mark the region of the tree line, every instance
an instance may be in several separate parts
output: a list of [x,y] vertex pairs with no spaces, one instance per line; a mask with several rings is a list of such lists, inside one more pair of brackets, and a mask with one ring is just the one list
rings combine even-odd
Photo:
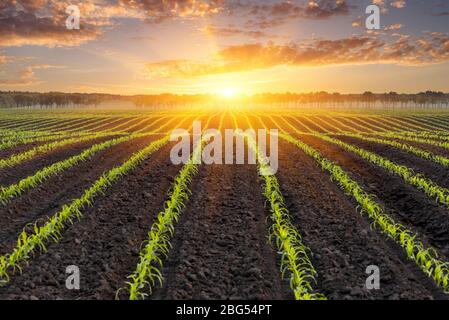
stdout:
[[[449,94],[441,92],[431,91],[422,92],[415,94],[403,94],[394,92],[384,93],[378,93],[366,92],[362,94],[350,94],[330,93],[322,91],[311,93],[266,93],[247,96],[243,95],[232,100],[225,101],[230,104],[246,104],[279,107],[279,105],[295,108],[307,107],[362,108],[449,108]],[[0,108],[52,108],[83,107],[97,107],[108,101],[131,102],[137,107],[144,108],[173,108],[185,106],[205,106],[213,104],[218,105],[224,104],[223,97],[209,94],[185,95],[166,94],[154,95],[141,95],[129,96],[94,93],[93,94],[52,92],[45,93],[8,91],[0,91]]]

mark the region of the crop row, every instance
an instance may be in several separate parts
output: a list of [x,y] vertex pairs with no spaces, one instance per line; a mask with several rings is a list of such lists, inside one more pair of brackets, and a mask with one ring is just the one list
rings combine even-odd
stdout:
[[310,249],[303,243],[302,238],[297,229],[292,225],[289,211],[285,205],[285,201],[282,195],[278,181],[275,175],[270,174],[270,169],[267,159],[261,152],[253,138],[247,135],[247,142],[251,150],[256,156],[260,176],[263,182],[263,194],[269,204],[272,224],[270,228],[270,240],[276,248],[281,257],[281,274],[283,278],[288,274],[290,281],[290,285],[296,300],[325,300],[326,298],[323,294],[314,292],[312,284],[316,281],[315,277],[317,273],[309,257]]
[[163,266],[163,261],[167,256],[171,247],[170,241],[175,231],[175,226],[184,207],[190,196],[189,186],[193,177],[197,174],[202,152],[202,148],[209,139],[206,135],[193,152],[189,160],[182,168],[176,177],[173,186],[168,194],[169,198],[164,205],[164,210],[158,214],[156,220],[151,227],[146,244],[141,251],[139,255],[139,261],[135,270],[132,274],[127,277],[129,280],[125,289],[129,294],[129,300],[138,300],[143,299],[150,294],[158,282],[162,287],[163,279],[161,269]]
[[[405,166],[397,164],[392,161],[373,153],[358,147],[315,131],[313,135],[323,140],[340,147],[347,151],[351,152],[372,163],[386,170],[392,174],[399,176],[407,183],[415,187],[439,203],[446,205],[449,205],[449,189],[440,186],[422,174],[416,174],[409,168]],[[410,151],[411,150],[427,157],[432,157],[432,159],[446,163],[445,158],[428,153],[424,150],[401,144],[401,148],[405,148]],[[295,133],[301,133],[297,129]],[[290,126],[295,129],[291,124]]]
[[49,243],[53,242],[57,242],[61,239],[63,230],[65,229],[68,223],[73,223],[76,218],[80,219],[82,215],[82,210],[87,206],[91,205],[96,197],[104,193],[109,187],[134,169],[150,155],[168,143],[169,137],[167,136],[151,143],[145,148],[136,153],[122,165],[111,170],[102,176],[89,188],[84,193],[81,197],[73,201],[68,205],[63,206],[62,210],[53,216],[42,226],[34,225],[34,231],[30,234],[23,231],[18,238],[16,247],[9,253],[0,257],[0,277],[2,284],[9,281],[11,271],[21,270],[20,263],[28,259],[34,253],[39,250],[45,252]]
[[16,183],[6,187],[2,186],[0,189],[0,202],[4,205],[11,201],[13,199],[21,195],[25,191],[35,187],[52,177],[57,175],[79,163],[86,161],[92,158],[92,156],[99,152],[121,143],[125,142],[137,137],[136,135],[131,135],[118,138],[112,139],[102,143],[96,144],[80,153],[67,159],[57,162],[38,171],[33,175],[25,178]]
[[[22,135],[20,132],[16,135],[12,133],[10,137],[0,140],[0,150],[5,150],[19,145],[32,143],[39,142],[45,142],[65,138],[88,135],[92,135],[93,133],[88,131],[84,132],[76,131],[71,132],[67,131],[54,132],[54,133],[45,131],[45,132],[38,131],[34,132],[32,131],[28,131]],[[127,128],[125,128],[121,131],[117,132],[112,128],[95,133],[98,136],[104,136],[121,135],[125,134],[137,125],[132,125]],[[134,133],[140,133],[145,131],[148,127],[153,126],[163,120],[163,117],[151,123],[140,130],[139,130]],[[168,121],[163,125],[156,130],[151,132],[156,133],[160,133],[160,131],[167,127],[170,123],[174,121],[174,118]],[[148,121],[148,118],[141,121]],[[121,124],[120,127],[124,125],[125,124]],[[95,127],[91,130],[94,131]]]
[[409,168],[405,166],[397,164],[392,161],[373,153],[331,137],[317,133],[316,136],[323,140],[340,147],[347,151],[351,152],[372,163],[386,170],[392,174],[400,177],[407,183],[413,186],[438,202],[445,205],[449,205],[449,190],[438,185],[434,182],[426,177],[422,174],[416,174]]
[[[390,146],[402,150],[420,157],[440,164],[444,166],[449,166],[449,158],[431,153],[431,152],[406,144],[392,140],[383,139],[383,137],[421,143],[449,149],[449,143],[429,139],[419,138],[418,136],[411,133],[381,132],[375,133],[355,133],[345,132],[343,133],[332,133],[332,135],[339,136],[346,136],[356,138],[361,140]],[[324,120],[324,122],[331,126],[333,125]],[[336,127],[333,127],[341,132],[342,130]],[[298,133],[297,129],[295,133]],[[315,131],[315,133],[319,133]]]
[[375,201],[373,196],[370,195],[359,186],[357,182],[350,177],[341,167],[325,158],[317,151],[308,145],[286,133],[281,133],[280,137],[298,147],[318,162],[323,170],[327,171],[331,176],[332,180],[336,181],[341,189],[356,200],[362,210],[362,213],[366,213],[372,222],[373,226],[377,228],[404,249],[409,259],[413,260],[426,275],[433,279],[435,283],[447,293],[449,293],[449,264],[439,259],[437,252],[434,248],[426,247],[419,239],[418,235],[395,221],[384,212],[380,204]]
[[93,134],[91,135],[83,136],[79,137],[66,139],[45,144],[20,153],[15,154],[6,159],[0,159],[0,169],[13,167],[25,161],[30,159],[39,154],[44,154],[59,148],[69,145],[81,142],[88,141],[101,137],[103,135]]
[[360,134],[355,134],[346,133],[342,134],[335,134],[338,136],[345,136],[350,137],[369,142],[372,142],[393,147],[415,155],[422,158],[432,161],[447,167],[449,166],[449,158],[443,156],[437,155],[425,150],[409,145],[392,140],[364,136]]
[[[190,192],[189,187],[192,179],[197,174],[199,165],[201,161],[203,146],[214,136],[210,134],[203,136],[201,143],[193,150],[188,162],[182,168],[176,177],[174,182],[168,194],[169,199],[164,203],[163,210],[157,216],[156,220],[152,225],[147,239],[143,248],[139,254],[139,261],[134,272],[127,277],[126,287],[118,290],[117,294],[117,298],[123,289],[129,294],[129,300],[139,300],[151,295],[153,290],[158,283],[162,286],[163,282],[163,277],[161,269],[171,247],[170,241],[175,231],[175,226],[190,196]],[[204,130],[208,128],[213,116],[211,116],[205,125]],[[219,127],[221,131],[222,121]]]
[[[42,135],[38,134],[38,135],[34,137],[30,137],[11,139],[0,141],[0,150],[5,150],[21,145],[39,142],[46,142],[61,139],[73,137],[82,137],[88,135],[92,135],[92,133],[88,133],[76,132],[78,133],[64,134],[60,133],[54,134],[46,134]],[[103,136],[109,136],[114,135],[111,133],[98,133],[97,135],[98,137]]]
[[[50,178],[57,175],[74,166],[80,163],[88,160],[92,158],[92,156],[99,152],[121,143],[137,138],[146,136],[150,136],[160,132],[168,124],[165,124],[155,130],[156,131],[145,133],[136,133],[117,138],[112,139],[102,143],[96,144],[80,153],[67,159],[57,162],[38,171],[31,176],[25,178],[16,183],[9,186],[0,186],[0,202],[4,205],[20,195],[24,192],[41,184]],[[16,154],[5,160],[3,160],[3,165],[6,166],[19,163],[28,157],[33,156],[37,153],[43,151],[45,149],[60,147],[62,142],[57,142],[53,145],[49,145],[38,147],[22,154]],[[97,133],[94,137],[91,135],[92,138],[108,135],[104,133]],[[76,141],[71,140],[66,143],[72,143]],[[2,164],[2,160],[0,160],[0,164]],[[207,126],[211,119],[210,117]]]

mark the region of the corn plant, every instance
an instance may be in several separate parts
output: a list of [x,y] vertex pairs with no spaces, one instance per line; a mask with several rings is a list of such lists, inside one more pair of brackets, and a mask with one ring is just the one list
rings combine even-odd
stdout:
[[449,189],[440,186],[422,174],[416,174],[409,168],[405,166],[397,164],[376,154],[334,138],[317,133],[314,135],[323,140],[343,148],[343,149],[353,153],[370,162],[386,170],[390,173],[400,177],[407,183],[415,187],[433,199],[438,203],[446,205],[449,205]]
[[402,132],[398,133],[388,132],[390,133],[382,133],[370,134],[367,136],[371,136],[383,138],[388,138],[405,141],[408,142],[414,142],[422,144],[426,144],[429,145],[446,149],[449,149],[449,142],[434,140],[434,138],[428,138],[424,136],[420,136],[410,135],[407,133]]
[[413,123],[411,124],[418,129],[422,129],[419,131],[436,131],[447,130],[443,127],[439,126],[434,123],[427,120],[423,117],[419,117],[418,119],[411,116],[402,116],[401,119],[405,120],[409,123]]
[[318,162],[323,170],[327,171],[330,175],[332,180],[337,182],[340,188],[348,195],[354,198],[360,206],[362,215],[365,212],[372,222],[373,227],[378,229],[384,234],[390,238],[404,249],[409,259],[414,261],[420,269],[436,283],[447,294],[449,294],[449,263],[439,259],[437,251],[433,248],[425,246],[419,239],[418,235],[395,221],[385,213],[380,204],[375,201],[373,197],[363,190],[341,167],[325,158],[317,151],[303,142],[294,138],[286,133],[279,133],[280,137],[298,147]]
[[446,132],[449,130],[449,124],[448,122],[444,120],[439,117],[431,116],[427,116],[429,117],[424,118],[428,121],[432,123],[435,123],[443,127]]
[[252,137],[247,136],[247,142],[252,151],[256,154],[259,172],[263,181],[263,194],[269,204],[271,214],[270,217],[273,224],[270,228],[270,233],[269,237],[270,241],[277,249],[281,257],[281,274],[283,279],[288,274],[290,281],[290,285],[296,300],[326,300],[325,296],[319,293],[314,292],[312,283],[316,282],[315,278],[317,273],[309,257],[310,250],[303,242],[300,234],[291,222],[290,214],[285,206],[285,202],[281,192],[279,184],[275,175],[268,175],[269,171],[269,167],[267,159],[260,151],[256,143]]
[[45,130],[58,131],[62,131],[67,133],[72,132],[89,131],[89,132],[93,131],[93,128],[90,129],[86,129],[93,126],[95,126],[93,127],[104,125],[104,123],[107,123],[111,121],[111,119],[112,118],[108,117],[104,119],[93,119],[93,121],[84,121],[80,123],[79,120],[81,119],[75,119],[71,121],[57,124],[53,126],[47,127],[46,126]]
[[33,131],[40,130],[47,127],[61,122],[61,119],[48,119],[42,120],[44,119],[38,119],[37,121],[33,121],[32,123],[24,125],[19,126],[18,129],[21,130],[31,130]]
[[424,124],[427,126],[429,126],[436,129],[437,130],[445,130],[447,131],[449,129],[448,124],[435,119],[422,117],[408,116],[404,118]]
[[170,241],[175,231],[175,225],[190,196],[189,186],[192,179],[198,172],[198,164],[202,154],[202,148],[209,139],[208,137],[204,137],[201,144],[194,150],[189,160],[183,167],[177,176],[169,194],[169,199],[165,202],[163,211],[158,214],[156,220],[151,227],[146,244],[139,254],[140,258],[135,271],[126,278],[130,279],[126,283],[127,286],[117,292],[117,299],[121,290],[126,290],[129,294],[129,300],[141,300],[152,294],[152,291],[158,283],[161,287],[164,279],[161,270],[163,266],[163,261],[167,256],[171,247]]
[[400,132],[396,133],[389,133],[384,135],[389,136],[399,139],[408,141],[412,141],[425,144],[428,144],[444,148],[449,149],[449,137],[442,133],[428,132]]
[[30,235],[24,230],[18,238],[16,247],[9,253],[0,257],[0,283],[8,283],[11,271],[21,270],[20,263],[29,259],[31,255],[37,251],[45,252],[49,244],[53,242],[58,242],[62,238],[62,234],[68,223],[73,224],[76,219],[81,219],[82,215],[82,210],[93,203],[97,196],[102,195],[111,186],[124,176],[129,173],[134,169],[150,155],[158,150],[168,143],[170,137],[166,136],[164,138],[154,141],[145,148],[137,152],[128,160],[122,165],[111,170],[99,178],[90,188],[85,191],[81,197],[73,201],[69,205],[64,205],[60,212],[51,217],[43,226],[34,225],[33,231]]
[[6,159],[0,159],[0,169],[13,167],[23,162],[32,158],[37,155],[46,153],[51,151],[71,144],[92,140],[102,136],[101,135],[93,134],[94,135],[82,136],[84,137],[71,138],[60,141],[53,142],[40,146],[31,149],[27,151],[15,154]]
[[[33,135],[31,134],[27,136],[20,135],[15,137],[9,138],[0,142],[0,151],[5,150],[21,145],[39,142],[47,142],[56,140],[61,139],[65,139],[73,137],[82,137],[88,135],[92,135],[92,133],[76,132],[78,133],[41,133],[37,132]],[[104,137],[111,136],[114,134],[108,133],[97,133],[97,137]]]
[[443,156],[437,155],[422,149],[409,145],[405,144],[392,140],[383,139],[371,137],[364,136],[359,134],[352,134],[346,133],[344,134],[338,134],[338,136],[346,136],[354,138],[365,141],[372,142],[393,147],[415,155],[422,158],[432,161],[447,167],[449,166],[449,158]]
[[24,192],[41,184],[50,178],[57,175],[81,162],[87,161],[92,158],[92,156],[99,152],[121,143],[122,143],[143,135],[131,135],[113,139],[97,144],[85,150],[81,153],[64,160],[57,162],[38,171],[34,175],[24,178],[17,183],[9,186],[4,186],[0,187],[0,202],[4,205],[11,201],[13,199],[19,196]]

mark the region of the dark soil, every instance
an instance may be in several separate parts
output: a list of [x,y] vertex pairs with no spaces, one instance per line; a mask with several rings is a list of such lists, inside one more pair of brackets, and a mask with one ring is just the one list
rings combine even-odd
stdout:
[[153,139],[147,137],[132,140],[102,151],[89,160],[81,163],[48,180],[41,185],[26,192],[20,197],[13,200],[5,206],[0,206],[0,246],[0,252],[4,253],[9,251],[15,243],[16,239],[23,228],[29,223],[33,223],[39,219],[44,220],[55,213],[72,200],[81,196],[83,192],[105,172],[119,165],[125,161],[134,153],[150,143]]
[[0,151],[0,159],[4,159],[8,158],[13,155],[27,151],[39,146],[52,142],[64,140],[65,139],[60,137],[48,141],[38,142],[28,143],[24,144],[20,144],[7,149],[1,150]]
[[[162,269],[164,280],[162,288],[157,288],[149,298],[157,300],[168,299],[294,299],[287,279],[281,279],[279,257],[268,241],[270,219],[256,167],[249,165],[202,165],[190,188],[192,193],[175,228],[171,249]],[[171,186],[181,167],[172,165],[169,158],[171,145],[167,145],[111,187],[88,208],[83,211],[83,217],[66,228],[60,242],[49,245],[47,252],[31,257],[22,274],[16,273],[8,284],[0,289],[0,299],[114,299],[118,289],[123,288],[128,276],[134,271],[139,259],[139,252],[158,213],[162,210]],[[311,251],[310,255],[318,275],[313,287],[331,299],[447,299],[442,291],[405,256],[404,250],[371,226],[371,220],[357,212],[357,204],[336,185],[317,165],[315,161],[293,145],[280,140],[278,180],[294,225]],[[296,135],[328,158],[338,163],[368,192],[375,195],[387,214],[419,234],[425,244],[437,248],[444,260],[449,260],[449,222],[447,209],[436,204],[423,193],[398,178],[352,154],[312,136]],[[26,225],[37,221],[42,222],[79,196],[99,178],[102,173],[120,164],[157,137],[144,137],[113,147],[47,181],[0,209],[0,254],[10,252],[19,234]],[[447,186],[447,169],[398,150],[349,138],[343,139],[424,173],[442,185]],[[12,183],[51,163],[64,159],[88,147],[87,143],[68,146],[26,162],[15,168],[0,173],[0,183]],[[66,268],[69,264],[79,266],[81,274],[81,291],[71,291],[65,288]],[[368,276],[365,271],[370,264],[380,267],[381,290],[366,290],[365,285]],[[315,115],[304,117],[299,115],[287,120],[301,131],[306,131],[298,122],[320,131],[311,121],[320,120]],[[187,114],[170,123],[170,127],[188,128],[197,115]],[[267,117],[262,117],[263,124],[248,112],[252,124],[259,128],[277,126]],[[224,120],[225,129],[235,125],[228,111]],[[150,125],[158,118],[149,118],[133,131]],[[209,128],[218,128],[219,115],[212,118]],[[125,122],[130,118],[105,124],[103,129]],[[238,119],[239,127],[248,127],[245,117]],[[208,115],[198,117],[206,127]],[[275,115],[275,120],[284,127],[284,121]],[[128,125],[132,126],[140,122],[141,117]],[[154,126],[159,127],[171,119],[167,119]],[[121,291],[120,297],[126,298],[126,291]],[[354,126],[340,117],[341,122]],[[82,118],[78,126],[86,124]]]
[[[75,143],[58,148],[44,154],[40,154],[13,167],[0,169],[0,185],[4,186],[8,186],[17,182],[31,175],[35,174],[35,172],[45,167],[79,154],[85,150],[88,149],[94,145],[100,143],[113,139],[113,137],[103,137]],[[23,151],[29,150],[24,147]]]
[[415,155],[390,146],[363,141],[359,139],[348,137],[339,137],[338,139],[357,146],[368,151],[373,152],[400,165],[402,165],[412,169],[417,174],[423,174],[442,187],[449,188],[449,168],[429,160],[424,159]]
[[194,192],[176,230],[172,248],[164,272],[166,280],[163,288],[154,295],[153,299],[279,299],[292,298],[290,291],[286,287],[286,282],[282,283],[274,252],[268,243],[267,211],[265,210],[257,173],[255,166],[241,165],[227,166],[217,165],[202,167],[200,174],[193,188]]
[[[280,148],[280,169],[278,173],[279,181],[290,212],[294,219],[294,224],[303,236],[305,244],[310,247],[313,254],[313,262],[318,272],[318,289],[329,298],[334,299],[436,299],[445,298],[441,291],[423,274],[413,262],[408,261],[402,249],[389,240],[383,234],[370,228],[371,221],[357,213],[356,206],[318,166],[315,161],[293,145],[281,141]],[[377,265],[380,269],[381,290],[367,290],[365,284],[367,277],[366,268],[371,265]]]
[[400,178],[387,173],[385,170],[373,165],[359,157],[347,152],[340,148],[325,142],[318,138],[307,136],[301,137],[301,139],[321,152],[325,156],[341,165],[354,179],[360,183],[364,190],[377,196],[379,202],[386,208],[386,212],[391,215],[397,221],[414,230],[420,235],[424,242],[437,248],[446,260],[448,260],[449,254],[449,225],[448,212],[446,208],[437,204],[425,194],[414,187],[407,184]]
[[77,128],[88,124],[92,124],[96,122],[99,119],[91,119],[81,118],[77,121],[72,122],[68,123],[65,123],[61,122],[61,124],[51,129],[53,131],[60,131],[73,130]]
[[[170,144],[154,154],[131,173],[109,189],[106,194],[96,199],[94,206],[84,211],[82,219],[71,226],[63,233],[63,238],[61,242],[50,246],[48,252],[32,259],[21,276],[16,275],[8,285],[0,289],[0,299],[114,299],[117,290],[125,285],[126,277],[133,272],[138,261],[138,256],[142,243],[147,239],[147,235],[154,217],[162,207],[167,191],[180,167],[171,165],[169,157]],[[80,268],[81,287],[79,291],[66,290],[65,283],[67,276],[64,271],[68,265],[76,265]]]

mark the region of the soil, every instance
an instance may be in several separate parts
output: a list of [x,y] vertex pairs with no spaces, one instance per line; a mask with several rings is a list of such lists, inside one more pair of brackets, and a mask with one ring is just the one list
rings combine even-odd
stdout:
[[[172,299],[245,299],[254,300],[294,298],[287,279],[282,279],[278,254],[268,241],[270,224],[269,213],[262,191],[261,181],[254,165],[201,165],[190,186],[191,195],[175,227],[171,248],[162,268],[164,282],[148,298],[157,300]],[[65,228],[60,242],[50,244],[47,251],[31,257],[21,273],[14,274],[8,284],[0,288],[0,299],[114,299],[139,261],[139,252],[158,213],[162,211],[174,180],[181,167],[172,165],[169,157],[172,143],[155,153],[97,198],[92,205],[84,210],[82,218]],[[310,248],[310,256],[317,273],[314,289],[332,299],[447,299],[446,295],[405,256],[404,250],[371,226],[371,220],[359,213],[357,204],[308,156],[295,146],[280,140],[278,181],[294,226],[302,236],[304,244]],[[325,157],[338,163],[368,192],[374,195],[387,214],[419,234],[424,243],[438,249],[442,259],[449,261],[449,223],[447,208],[437,204],[422,192],[404,182],[399,178],[336,146],[309,135],[294,135],[322,153]],[[105,172],[120,164],[159,136],[136,139],[110,148],[52,178],[0,208],[0,255],[10,251],[22,229],[35,222],[42,223],[66,204],[77,198]],[[351,138],[341,139],[408,166],[448,188],[448,169],[396,149]],[[95,142],[91,141],[64,147],[25,162],[14,168],[0,171],[0,184],[11,184],[50,164],[79,153]],[[66,290],[66,266],[77,265],[81,273],[81,289],[77,291]],[[372,265],[379,266],[381,290],[367,290],[365,286],[368,275],[365,270]],[[251,122],[257,127],[277,127],[268,117],[262,117],[263,124],[248,112]],[[187,115],[169,126],[188,128],[197,116]],[[295,118],[313,129],[320,130],[312,122],[320,119],[315,116]],[[230,112],[226,112],[224,128],[233,128],[233,121]],[[208,127],[217,128],[221,116],[215,116]],[[132,130],[146,127],[156,119],[149,119]],[[299,122],[288,118],[289,123],[304,131]],[[246,118],[239,118],[238,125],[247,128]],[[13,148],[17,151],[32,148],[32,144]],[[208,116],[202,115],[199,119],[205,128]],[[121,290],[118,296],[126,299],[126,291]],[[281,125],[286,125],[281,118],[273,117]],[[128,124],[135,125],[141,118]],[[353,127],[341,117],[341,121]]]
[[255,166],[243,165],[226,166],[222,165],[203,166],[193,188],[194,192],[176,230],[172,249],[163,272],[166,279],[164,286],[154,294],[154,299],[219,299],[230,300],[248,299],[252,300],[293,298],[285,282],[281,281],[275,253],[268,243],[268,233],[267,214],[259,185],[259,180]]
[[[358,213],[355,203],[338,188],[328,175],[323,173],[312,158],[305,154],[295,146],[281,141],[280,146],[278,178],[289,210],[294,219],[294,224],[304,238],[304,243],[310,248],[313,255],[313,263],[318,273],[318,290],[331,299],[439,299],[445,297],[440,291],[430,280],[426,278],[413,262],[408,261],[402,249],[376,230],[371,229],[369,220]],[[365,284],[367,277],[366,268],[371,265],[377,265],[381,271],[381,290],[367,290]]]
[[397,221],[417,232],[426,243],[436,247],[446,260],[449,258],[449,226],[448,213],[447,209],[443,206],[436,204],[435,201],[414,187],[407,184],[401,178],[397,177],[351,153],[349,153],[336,146],[314,137],[305,136],[300,138],[321,152],[325,156],[341,165],[367,192],[376,196],[378,201],[383,205],[387,212]]
[[[57,148],[44,154],[39,154],[32,158],[10,168],[6,168],[0,169],[0,185],[4,186],[8,186],[17,182],[33,174],[37,171],[45,167],[79,154],[85,150],[88,149],[94,145],[113,139],[115,137],[102,137],[86,141],[78,142]],[[31,145],[26,145],[14,150],[21,152],[29,150],[34,147]]]
[[83,162],[44,182],[41,185],[26,192],[20,197],[14,199],[7,205],[0,206],[0,244],[0,252],[4,253],[9,251],[15,243],[18,235],[27,224],[37,221],[45,221],[47,217],[52,215],[62,208],[63,205],[68,203],[73,199],[80,197],[86,189],[90,186],[104,173],[127,160],[131,155],[150,143],[155,138],[150,138],[146,137],[132,140],[112,147],[102,151],[97,154],[90,160]]
[[[161,209],[166,193],[180,167],[171,165],[169,156],[170,144],[153,154],[131,173],[110,188],[106,194],[96,199],[94,206],[84,211],[82,219],[67,228],[60,243],[50,245],[47,252],[32,259],[21,276],[14,277],[8,285],[0,289],[0,299],[114,299],[118,289],[124,287],[126,278],[134,269],[138,260],[138,254],[142,244],[147,238],[148,232],[155,215]],[[66,275],[65,270],[68,265],[76,265],[80,268],[81,289],[77,291],[67,290],[65,286]]]

